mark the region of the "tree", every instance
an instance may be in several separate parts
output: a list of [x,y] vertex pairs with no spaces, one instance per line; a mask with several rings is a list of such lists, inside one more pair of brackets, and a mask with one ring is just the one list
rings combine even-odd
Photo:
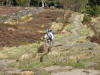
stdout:
[[56,7],[60,5],[60,0],[46,0],[46,4],[48,7],[52,6]]
[[0,5],[3,6],[4,4],[4,0],[0,0]]
[[0,4],[3,5],[9,5],[9,6],[13,4],[13,0],[0,0]]
[[100,14],[100,0],[89,0],[88,7],[87,5],[86,11],[87,9],[87,14],[91,15],[92,16],[99,16]]
[[46,0],[41,0],[42,6],[43,7],[45,7],[46,3]]
[[16,0],[17,5],[22,6],[30,6],[30,0]]
[[13,4],[13,0],[6,0],[6,5],[11,6]]
[[89,0],[59,0],[63,3],[64,9],[68,9],[76,11],[79,11],[84,10],[86,5],[87,5],[88,1]]

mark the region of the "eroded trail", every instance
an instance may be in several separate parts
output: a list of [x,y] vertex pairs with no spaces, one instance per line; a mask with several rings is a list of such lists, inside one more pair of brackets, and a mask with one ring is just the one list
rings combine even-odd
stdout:
[[[81,29],[81,26],[82,24],[80,20],[82,16],[83,18],[83,15],[77,15],[73,18],[72,23],[75,27],[71,30],[72,34],[71,36],[66,36],[62,38],[60,38],[57,40],[55,40],[55,45],[54,43],[55,46],[61,44],[62,46],[66,45],[67,46],[66,42],[72,39],[79,37],[80,35],[77,31]],[[69,45],[68,44],[68,46],[69,46]]]
[[[84,42],[84,44],[78,44],[76,43],[72,45],[73,44],[66,43],[74,39],[76,39],[80,37],[81,37],[82,33],[80,36],[80,33],[78,31],[82,29],[83,24],[82,23],[84,15],[82,14],[75,14],[71,16],[74,16],[72,20],[71,24],[75,26],[74,27],[71,31],[73,33],[69,36],[65,36],[58,39],[53,42],[55,42],[54,46],[57,46],[62,48],[65,47],[79,46],[86,47],[93,47],[94,45],[95,44],[91,43]],[[67,33],[66,32],[66,34],[67,34]]]
[[93,70],[79,69],[73,69],[72,67],[68,66],[63,67],[59,66],[52,66],[48,68],[46,68],[44,69],[48,71],[52,74],[50,75],[99,75],[100,73],[100,71],[98,70]]
[[[0,73],[1,73],[1,72],[10,74],[15,73],[16,73],[20,72],[21,71],[15,68],[10,68],[8,65],[17,61],[14,59],[0,59]],[[1,74],[0,74],[0,75],[1,75]]]

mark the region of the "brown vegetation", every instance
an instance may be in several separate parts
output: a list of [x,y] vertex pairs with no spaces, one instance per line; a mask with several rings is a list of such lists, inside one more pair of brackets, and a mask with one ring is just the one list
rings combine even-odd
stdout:
[[[41,36],[43,36],[45,30],[51,26],[50,24],[54,21],[56,21],[57,17],[61,16],[62,14],[62,12],[58,10],[52,10],[44,9],[46,10],[42,12],[37,14],[33,15],[34,16],[32,20],[28,22],[21,24],[20,23],[16,25],[10,25],[1,23],[3,24],[0,24],[0,46],[18,46],[22,44],[26,44],[36,42],[38,40],[40,40]],[[7,14],[10,14],[8,13],[9,11],[11,14],[10,9],[12,10],[14,8],[10,8],[9,7],[5,9],[7,9],[9,8],[8,12],[7,11],[8,10],[4,10],[3,9],[1,13],[0,11],[1,15],[3,11],[4,12]],[[17,11],[17,8],[16,9]]]
[[92,17],[90,21],[86,23],[87,27],[90,27],[93,31],[95,34],[93,37],[89,37],[89,39],[91,42],[95,42],[100,44],[100,37],[99,33],[100,35],[99,30],[99,26],[100,20],[98,16],[97,18],[93,18],[92,20]]

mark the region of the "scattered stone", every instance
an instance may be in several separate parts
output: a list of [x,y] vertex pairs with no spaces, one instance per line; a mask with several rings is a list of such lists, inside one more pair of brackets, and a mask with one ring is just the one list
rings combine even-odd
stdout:
[[21,10],[15,13],[9,14],[11,15],[2,15],[4,16],[0,15],[0,22],[8,23],[13,20],[16,19],[18,19],[24,16],[30,16],[30,14],[35,14],[44,10],[42,7],[42,9],[40,8],[30,8],[26,10]]
[[22,72],[21,75],[35,75],[35,73],[31,71],[24,71],[26,72]]
[[88,67],[96,65],[98,63],[91,62],[86,65],[84,66],[87,67]]
[[22,55],[19,59],[21,60],[30,58],[29,54],[26,54]]
[[66,57],[62,56],[59,58],[59,62],[66,62]]

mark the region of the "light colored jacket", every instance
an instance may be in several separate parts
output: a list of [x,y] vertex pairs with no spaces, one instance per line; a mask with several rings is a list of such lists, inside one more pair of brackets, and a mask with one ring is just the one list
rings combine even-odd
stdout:
[[49,33],[45,34],[44,38],[51,38],[53,41],[54,37],[54,36],[52,32],[47,32]]

